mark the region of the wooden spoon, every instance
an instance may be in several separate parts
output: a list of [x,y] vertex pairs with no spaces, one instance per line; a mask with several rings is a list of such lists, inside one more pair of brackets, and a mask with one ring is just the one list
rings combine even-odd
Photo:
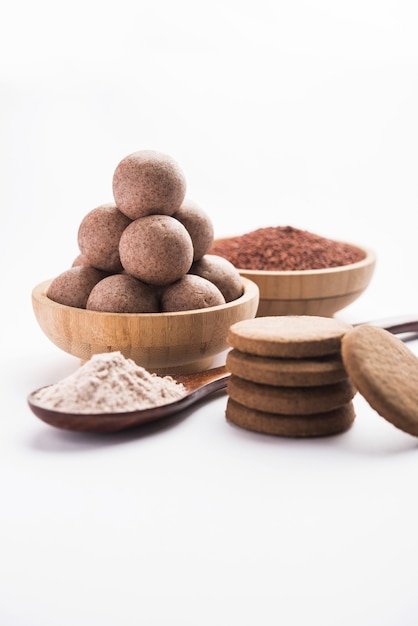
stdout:
[[68,430],[86,432],[104,433],[121,431],[170,416],[188,407],[207,395],[226,387],[229,374],[224,366],[215,368],[191,374],[176,375],[175,379],[186,387],[187,393],[182,398],[166,404],[144,409],[126,412],[93,414],[69,413],[46,408],[34,398],[36,391],[32,392],[28,397],[28,404],[35,415],[49,425]]
[[[211,393],[225,388],[230,375],[225,366],[221,366],[200,372],[184,375],[173,376],[177,381],[182,383],[187,389],[186,395],[175,401],[155,407],[127,412],[94,414],[78,413],[68,413],[46,408],[37,402],[34,397],[37,391],[32,392],[28,397],[28,404],[35,415],[43,421],[52,426],[63,429],[74,431],[97,433],[107,433],[125,430],[168,417],[188,407]],[[404,317],[398,317],[385,320],[370,321],[366,323],[386,329],[393,334],[415,333],[404,338],[407,340],[417,335],[418,331],[418,318]]]

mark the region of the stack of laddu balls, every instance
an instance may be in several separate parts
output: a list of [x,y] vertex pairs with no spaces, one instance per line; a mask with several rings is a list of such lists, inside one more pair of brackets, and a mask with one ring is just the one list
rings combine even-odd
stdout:
[[98,311],[118,313],[148,313],[182,311],[216,306],[239,298],[243,291],[242,278],[234,265],[222,257],[208,253],[214,239],[213,225],[207,213],[195,202],[186,198],[186,179],[178,164],[168,155],[153,150],[142,150],[126,156],[116,167],[113,177],[113,202],[100,205],[89,212],[79,225],[78,238],[79,253],[71,267],[51,281],[46,295],[54,301],[64,305]]
[[341,356],[341,340],[352,327],[341,320],[311,316],[275,316],[244,320],[231,325],[228,334],[228,342],[232,348],[227,355],[226,366],[231,374],[227,388],[229,396],[225,415],[229,421],[244,428],[266,434],[294,437],[309,437],[330,435],[345,431],[353,423],[355,416],[353,401],[356,390],[349,378]]

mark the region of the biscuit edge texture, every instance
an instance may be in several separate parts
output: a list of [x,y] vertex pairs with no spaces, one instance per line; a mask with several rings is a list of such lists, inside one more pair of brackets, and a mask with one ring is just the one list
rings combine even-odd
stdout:
[[418,358],[400,339],[384,329],[365,324],[353,328],[342,338],[341,352],[344,365],[350,378],[358,391],[375,411],[394,426],[411,435],[418,436]]

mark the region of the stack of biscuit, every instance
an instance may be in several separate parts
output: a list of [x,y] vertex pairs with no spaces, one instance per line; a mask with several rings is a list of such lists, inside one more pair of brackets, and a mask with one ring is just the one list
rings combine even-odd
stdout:
[[226,419],[243,428],[267,434],[291,437],[315,437],[335,434],[348,430],[355,418],[353,400],[356,390],[349,378],[341,358],[341,342],[343,337],[352,327],[344,322],[331,318],[301,315],[261,317],[238,322],[231,326],[228,333],[228,342],[232,349],[227,353],[226,366],[231,375],[227,385],[228,398],[226,410]]

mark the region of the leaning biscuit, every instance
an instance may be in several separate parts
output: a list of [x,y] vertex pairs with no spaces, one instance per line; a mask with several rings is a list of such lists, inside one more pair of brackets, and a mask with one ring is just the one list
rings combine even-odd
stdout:
[[227,402],[226,417],[228,421],[242,428],[264,434],[274,435],[286,437],[315,437],[335,435],[345,431],[353,424],[355,417],[355,411],[352,401],[331,411],[307,416],[303,415],[278,415],[243,406],[229,398]]
[[344,336],[341,347],[343,362],[352,381],[374,410],[398,428],[412,435],[418,436],[418,358],[400,339],[383,329],[366,325],[361,325],[354,328]]
[[312,316],[268,316],[249,319],[237,322],[230,327],[227,338],[230,346],[246,353],[261,356],[287,358],[304,358],[335,353],[340,350],[341,340],[344,335],[352,326],[342,321],[331,318]]
[[339,353],[317,357],[294,359],[276,358],[256,356],[233,349],[226,354],[226,367],[228,371],[246,380],[276,386],[316,386],[336,383],[346,379],[347,375]]
[[304,415],[327,412],[343,405],[352,400],[356,392],[349,378],[336,384],[313,387],[280,387],[251,382],[231,374],[227,384],[227,390],[229,397],[244,406],[275,414]]

